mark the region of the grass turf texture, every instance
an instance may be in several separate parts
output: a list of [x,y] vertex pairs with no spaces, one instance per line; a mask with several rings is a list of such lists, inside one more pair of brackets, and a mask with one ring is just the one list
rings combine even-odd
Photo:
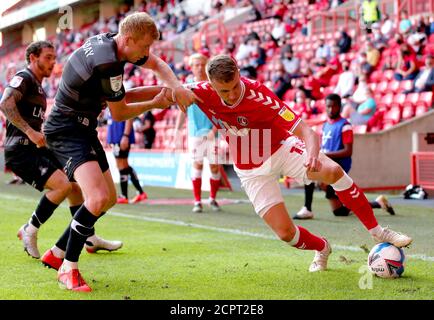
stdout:
[[[297,222],[313,232],[326,236],[334,247],[334,251],[329,260],[329,272],[310,274],[307,269],[313,257],[313,252],[294,249],[277,240],[272,239],[273,235],[266,225],[254,213],[250,204],[239,204],[224,206],[224,212],[196,214],[191,213],[191,206],[178,206],[117,205],[95,225],[98,234],[108,239],[121,239],[125,245],[119,252],[90,254],[83,251],[80,261],[80,268],[84,277],[94,291],[90,294],[68,292],[58,288],[55,270],[43,268],[39,260],[32,259],[23,252],[21,242],[17,240],[16,233],[19,227],[28,220],[41,194],[27,186],[8,186],[4,184],[5,176],[0,175],[0,282],[0,299],[143,299],[160,300],[197,299],[283,299],[434,299],[434,262],[411,257],[407,259],[406,269],[402,278],[393,280],[373,278],[372,289],[359,289],[359,282],[362,275],[358,269],[366,264],[367,253],[358,248],[365,245],[369,250],[374,244],[369,235],[354,216],[337,218],[332,215],[322,192],[315,192],[314,209],[316,215],[314,220]],[[409,256],[419,255],[434,256],[433,238],[434,220],[434,209],[401,205],[395,207],[397,215],[392,217],[380,210],[375,210],[381,225],[390,225],[393,229],[410,234],[414,239],[414,244],[404,252]],[[62,205],[39,232],[39,247],[41,254],[53,245],[68,223],[70,216],[67,206]],[[192,192],[160,188],[145,188],[150,198],[190,198]],[[291,215],[303,205],[303,194],[295,194],[284,198]],[[220,192],[219,196],[223,198],[247,199],[242,192]],[[253,233],[259,236],[228,233],[234,229]],[[199,225],[204,227],[176,225],[179,221]],[[165,219],[160,222],[148,219]]]

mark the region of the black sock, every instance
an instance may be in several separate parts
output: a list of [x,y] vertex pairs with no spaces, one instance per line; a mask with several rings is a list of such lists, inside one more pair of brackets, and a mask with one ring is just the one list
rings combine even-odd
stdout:
[[306,185],[304,186],[305,192],[305,206],[307,210],[312,211],[312,206],[313,196],[315,185],[316,184],[312,183],[308,185]]
[[129,173],[129,169],[127,168],[125,169],[119,170],[120,176],[120,180],[121,192],[122,196],[128,199],[128,187]]
[[381,205],[376,201],[371,201],[370,203],[369,201],[371,208],[381,208]]
[[[92,229],[91,228],[90,233],[88,237],[93,236],[95,233],[95,229],[93,226]],[[98,218],[99,219],[107,212],[102,212]]]
[[70,232],[66,250],[65,259],[71,262],[78,262],[79,257],[84,245],[87,238],[92,234],[92,230],[95,223],[98,219],[98,217],[94,216],[83,204],[77,212],[74,217],[71,223]]
[[52,202],[44,195],[40,200],[40,201],[36,209],[33,213],[30,220],[30,223],[37,228],[38,228],[50,218],[54,211],[58,206],[59,205]]
[[[62,235],[58,240],[55,245],[60,249],[63,251],[66,251],[66,249],[69,237],[70,231],[70,223]],[[75,214],[82,205],[79,205],[75,206],[71,206],[69,207],[71,215],[72,215],[73,218]]]
[[128,167],[130,178],[132,183],[136,189],[139,193],[140,194],[144,193],[143,192],[143,190],[138,179],[136,171],[131,167]]
[[348,216],[350,212],[350,211],[347,207],[343,206],[342,207],[338,207],[340,208],[334,210],[333,213],[336,216]]
[[71,206],[69,207],[71,215],[72,215],[73,218],[75,214],[82,205],[82,204],[79,205],[75,206]]
[[70,223],[62,235],[58,240],[55,245],[57,247],[63,251],[66,251],[68,241],[70,233]]
[[[63,251],[66,251],[66,249],[69,237],[70,231],[70,225],[68,225],[68,226],[62,235],[56,243],[56,247],[57,247]],[[93,226],[91,230],[90,231],[90,235],[87,237],[89,237],[95,234],[95,229]],[[100,218],[106,213],[104,212],[98,217]],[[77,208],[78,209],[74,211],[76,212],[81,206],[80,204],[80,206],[76,206]],[[71,213],[73,210],[74,209],[71,209],[76,207],[70,207]]]

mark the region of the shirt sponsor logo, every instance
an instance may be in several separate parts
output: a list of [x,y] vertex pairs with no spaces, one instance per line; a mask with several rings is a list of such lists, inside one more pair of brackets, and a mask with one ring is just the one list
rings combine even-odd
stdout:
[[294,113],[293,113],[285,107],[281,109],[278,114],[285,120],[289,122],[294,120],[295,118],[295,117]]
[[122,87],[123,81],[123,77],[124,76],[120,75],[115,77],[110,77],[110,83],[111,89],[115,92],[119,92]]
[[18,75],[14,76],[10,82],[10,84],[9,85],[14,88],[18,88],[21,84],[23,80],[24,79],[20,76],[16,76]]

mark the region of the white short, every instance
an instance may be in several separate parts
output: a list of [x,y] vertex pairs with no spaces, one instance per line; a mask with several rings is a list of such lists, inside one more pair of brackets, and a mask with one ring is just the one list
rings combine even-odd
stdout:
[[203,163],[204,156],[205,158],[206,156],[210,164],[218,164],[219,162],[218,141],[217,139],[211,140],[213,141],[208,140],[207,136],[203,136],[199,137],[188,137],[188,146],[189,152],[191,156],[192,161],[197,162]]
[[306,168],[304,166],[306,159],[306,150],[303,142],[296,137],[292,136],[286,140],[284,144],[269,158],[263,163],[260,167],[248,170],[243,170],[239,169],[234,166],[235,171],[240,179],[241,184],[253,205],[257,214],[262,218],[269,209],[279,203],[284,201],[280,190],[279,179],[281,175],[288,176],[294,179],[299,183],[304,184],[310,184],[312,180],[308,180]]

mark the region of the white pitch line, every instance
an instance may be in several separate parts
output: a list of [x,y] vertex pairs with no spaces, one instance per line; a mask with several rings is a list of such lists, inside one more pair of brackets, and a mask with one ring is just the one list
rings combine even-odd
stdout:
[[[271,240],[276,240],[278,239],[274,236],[259,233],[255,233],[236,229],[216,227],[187,222],[180,220],[176,220],[133,215],[115,211],[110,211],[106,214],[108,215],[152,222],[195,228],[219,232],[224,233],[246,236]],[[428,256],[424,254],[415,254],[411,255],[406,255],[407,257],[412,259],[426,261],[430,262],[434,262],[434,257]],[[360,252],[364,250],[358,247],[338,245],[334,244],[333,249],[345,251]],[[28,202],[34,202],[34,199],[24,199],[17,196],[6,194],[0,194],[0,198],[11,200],[16,200]],[[62,203],[60,207],[69,208],[66,204]]]

